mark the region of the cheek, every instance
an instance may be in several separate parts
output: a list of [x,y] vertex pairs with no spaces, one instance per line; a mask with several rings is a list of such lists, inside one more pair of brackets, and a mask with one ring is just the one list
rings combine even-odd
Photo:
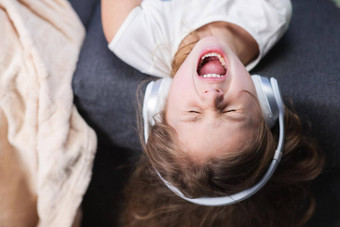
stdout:
[[175,75],[170,92],[173,93],[170,95],[176,96],[180,99],[182,98],[180,97],[185,97],[189,95],[192,91],[194,89],[193,82],[192,71],[184,67],[183,70],[178,71]]
[[190,76],[191,77],[195,74],[196,74],[197,69],[198,59],[195,59],[195,57],[193,53],[191,52],[187,57],[179,68],[175,75],[174,74],[174,78],[179,77],[186,77]]
[[177,86],[185,85],[186,84],[191,80],[192,80],[193,72],[191,68],[185,65],[183,65],[177,72],[174,77],[174,82],[176,85]]
[[239,58],[234,55],[231,55],[229,59],[230,60],[229,65],[229,69],[234,75],[236,74],[249,75],[249,73],[242,62],[239,59]]
[[237,68],[234,68],[233,73],[233,81],[232,79],[231,87],[235,87],[233,88],[237,91],[245,90],[249,92],[254,95],[256,94],[255,88],[250,75],[248,71],[242,66],[241,66]]
[[185,84],[179,82],[181,82],[182,81],[177,81],[177,83],[173,83],[171,88],[170,89],[166,104],[166,115],[168,120],[170,120],[177,119],[180,112],[184,107],[187,100],[188,95],[187,93],[187,89],[185,89]]

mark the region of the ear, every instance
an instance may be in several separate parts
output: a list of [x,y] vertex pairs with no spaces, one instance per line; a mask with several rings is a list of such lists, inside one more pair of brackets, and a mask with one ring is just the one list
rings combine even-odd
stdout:
[[172,81],[172,79],[170,78],[164,78],[158,80],[149,82],[147,86],[144,98],[143,107],[144,134],[145,144],[147,141],[149,132],[149,128],[153,126],[155,123],[155,121],[161,121],[159,113],[164,109]]

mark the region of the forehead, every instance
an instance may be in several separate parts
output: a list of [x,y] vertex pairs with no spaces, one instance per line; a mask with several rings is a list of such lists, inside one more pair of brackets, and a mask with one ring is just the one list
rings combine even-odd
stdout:
[[256,127],[249,124],[240,122],[229,122],[226,124],[217,124],[213,125],[205,124],[190,125],[182,127],[178,127],[176,130],[177,138],[178,142],[185,152],[195,160],[199,160],[203,161],[208,158],[215,157],[219,155],[234,155],[239,152],[245,149],[250,144],[253,142],[257,132]]

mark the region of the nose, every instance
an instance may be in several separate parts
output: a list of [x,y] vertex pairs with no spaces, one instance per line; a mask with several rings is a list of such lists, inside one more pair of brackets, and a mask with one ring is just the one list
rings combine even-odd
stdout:
[[201,99],[203,103],[206,107],[211,108],[217,109],[221,108],[224,98],[224,94],[221,90],[213,88],[209,88],[208,90],[205,90],[201,96]]

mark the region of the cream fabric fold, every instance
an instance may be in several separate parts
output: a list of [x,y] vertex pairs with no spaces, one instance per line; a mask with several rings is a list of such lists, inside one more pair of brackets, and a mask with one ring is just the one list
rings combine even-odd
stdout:
[[96,149],[96,136],[94,132],[81,117],[73,104],[73,95],[71,87],[71,82],[78,58],[81,45],[84,39],[85,31],[79,19],[67,0],[0,0],[0,226],[55,226],[59,227],[72,226],[78,213],[81,201],[90,181],[93,162]]

